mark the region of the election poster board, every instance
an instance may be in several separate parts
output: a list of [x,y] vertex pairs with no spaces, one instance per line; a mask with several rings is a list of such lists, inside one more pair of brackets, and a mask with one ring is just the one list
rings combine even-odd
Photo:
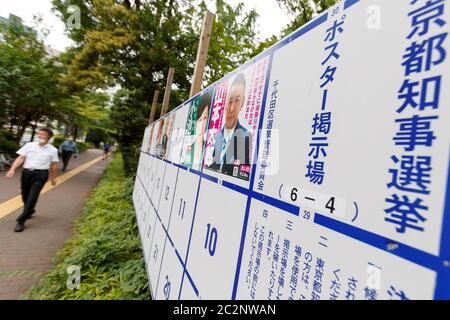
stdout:
[[196,170],[200,170],[203,162],[203,155],[207,129],[211,107],[212,95],[214,88],[210,87],[192,100],[186,122],[185,135],[183,142],[182,156],[181,163],[187,167]]
[[147,128],[144,133],[133,197],[152,295],[156,299],[215,299],[306,300],[450,299],[450,194],[449,189],[450,105],[450,73],[449,2],[444,0],[427,1],[343,0],[333,7],[219,81],[213,84]]

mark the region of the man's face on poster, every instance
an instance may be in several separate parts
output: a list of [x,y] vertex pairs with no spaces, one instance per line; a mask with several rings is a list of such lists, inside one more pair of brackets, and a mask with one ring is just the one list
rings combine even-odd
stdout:
[[233,129],[236,125],[240,112],[244,102],[244,91],[245,89],[243,84],[236,84],[232,86],[232,87],[227,98],[226,111],[226,122],[225,124],[227,129]]

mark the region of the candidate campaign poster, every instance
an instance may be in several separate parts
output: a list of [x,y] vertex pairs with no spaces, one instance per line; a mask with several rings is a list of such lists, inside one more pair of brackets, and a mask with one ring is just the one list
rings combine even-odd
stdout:
[[265,58],[241,71],[239,70],[232,76],[227,78],[218,84],[214,98],[213,107],[211,114],[207,139],[204,168],[222,174],[248,181],[250,176],[250,171],[253,160],[256,141],[258,133],[258,126],[260,117],[268,63],[268,58]]
[[204,144],[206,139],[207,126],[209,118],[209,114],[211,109],[211,105],[213,90],[212,86],[194,98],[191,105],[186,125],[186,134],[184,140],[182,157],[183,157],[182,164],[195,170],[200,170],[202,165]]
[[163,159],[168,159],[170,149],[171,139],[175,117],[175,113],[173,112],[166,117],[166,124],[162,138],[162,151],[161,151]]

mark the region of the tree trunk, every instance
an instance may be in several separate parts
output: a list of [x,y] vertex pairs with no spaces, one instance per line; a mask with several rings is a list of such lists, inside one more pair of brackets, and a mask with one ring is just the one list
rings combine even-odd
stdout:
[[35,135],[37,126],[36,123],[33,125],[32,126],[32,132],[30,140],[30,142],[33,142],[34,140]]
[[69,125],[65,124],[64,125],[64,132],[63,136],[65,140],[70,133]]
[[18,126],[18,131],[16,139],[16,141],[19,145],[25,131],[28,126],[28,121],[24,121],[21,126]]
[[76,125],[75,124],[72,128],[72,134],[74,141],[76,141],[78,134],[78,126]]

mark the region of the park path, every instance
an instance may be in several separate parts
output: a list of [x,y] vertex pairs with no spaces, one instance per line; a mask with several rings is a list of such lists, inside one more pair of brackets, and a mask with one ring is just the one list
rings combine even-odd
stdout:
[[0,173],[0,300],[8,300],[17,299],[38,281],[40,275],[46,273],[51,265],[51,260],[57,251],[72,234],[73,221],[78,217],[91,190],[97,183],[110,160],[101,160],[102,150],[90,149],[83,153],[76,159],[72,159],[66,172],[58,171],[57,185],[52,187],[48,184],[41,194],[33,218],[27,221],[25,231],[21,233],[14,233],[15,219],[21,212],[19,200],[20,188],[20,172],[16,172],[16,176],[11,180],[6,179],[4,173]]

